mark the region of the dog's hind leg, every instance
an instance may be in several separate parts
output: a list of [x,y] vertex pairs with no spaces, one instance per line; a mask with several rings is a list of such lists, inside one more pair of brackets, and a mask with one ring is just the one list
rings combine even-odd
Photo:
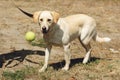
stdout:
[[[93,31],[92,29],[88,34],[87,31],[85,35],[85,33],[81,33],[81,37],[80,35],[79,40],[82,45],[85,49],[86,50],[86,54],[84,58],[83,63],[85,64],[90,60],[91,52],[90,40],[92,39],[95,33],[94,29]],[[84,39],[83,37],[84,35]]]
[[85,64],[90,60],[91,54],[91,48],[90,43],[86,44],[81,41],[79,37],[79,40],[82,45],[85,49],[86,50],[86,54],[83,60],[84,65]]
[[84,65],[85,64],[90,60],[91,54],[91,49],[90,42],[88,45],[84,45],[82,42],[82,44],[86,51],[86,54],[83,60]]

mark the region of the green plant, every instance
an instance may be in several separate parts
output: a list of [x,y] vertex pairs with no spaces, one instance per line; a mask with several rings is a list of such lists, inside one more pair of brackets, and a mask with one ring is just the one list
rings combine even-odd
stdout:
[[14,73],[15,72],[6,71],[4,73],[3,71],[3,76],[4,76],[6,80],[24,80],[25,74],[25,72],[23,71],[17,71]]
[[6,80],[24,80],[24,79],[27,75],[31,75],[36,74],[36,69],[32,67],[28,66],[25,66],[27,67],[20,70],[18,70],[14,72],[11,71],[7,71],[3,72],[2,76],[5,77]]
[[31,42],[31,45],[36,46],[43,47],[47,46],[46,45],[43,39],[38,39],[40,40]]

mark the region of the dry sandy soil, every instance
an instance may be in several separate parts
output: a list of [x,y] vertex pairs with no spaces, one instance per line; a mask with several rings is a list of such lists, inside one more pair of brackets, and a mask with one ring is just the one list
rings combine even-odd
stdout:
[[[103,37],[106,36],[110,37],[113,40],[109,43],[102,43],[102,44],[92,41],[91,40],[92,49],[93,47],[91,62],[85,65],[82,64],[82,60],[85,54],[85,52],[78,40],[73,41],[72,44],[71,48],[72,60],[70,70],[66,72],[62,71],[61,72],[61,68],[64,64],[64,54],[63,49],[58,47],[53,47],[51,57],[49,63],[49,67],[47,71],[43,73],[37,73],[37,70],[42,67],[44,59],[44,49],[43,47],[33,46],[24,39],[24,36],[26,32],[31,30],[35,32],[37,37],[35,41],[42,39],[42,35],[40,31],[40,26],[39,28],[38,24],[33,23],[32,19],[26,16],[17,9],[14,6],[11,1],[12,0],[0,0],[0,79],[2,80],[2,73],[5,71],[10,71],[15,72],[16,70],[20,70],[29,66],[35,68],[36,68],[36,73],[25,75],[24,80],[120,80],[120,0],[15,0],[15,2],[18,6],[27,11],[32,13],[39,10],[50,10],[59,12],[63,18],[68,15],[81,13],[89,15],[96,19],[97,24],[98,34]],[[6,79],[4,78],[4,80],[8,80]]]

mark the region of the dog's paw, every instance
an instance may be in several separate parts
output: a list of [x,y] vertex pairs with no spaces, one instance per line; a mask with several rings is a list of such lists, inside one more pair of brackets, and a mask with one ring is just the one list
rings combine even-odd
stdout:
[[111,38],[107,37],[105,37],[104,40],[106,42],[110,42],[111,40]]
[[41,72],[45,72],[46,68],[47,67],[43,67],[39,70],[40,74]]
[[39,73],[44,72],[46,71],[42,69],[41,69],[37,72],[41,72]]
[[69,67],[66,67],[66,66],[62,68],[62,70],[67,71],[68,71]]

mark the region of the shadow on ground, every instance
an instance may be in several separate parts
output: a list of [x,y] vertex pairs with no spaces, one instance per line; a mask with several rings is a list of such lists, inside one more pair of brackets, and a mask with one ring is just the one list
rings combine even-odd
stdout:
[[[36,55],[45,56],[45,55],[44,51],[40,51],[34,50],[35,51],[31,50],[18,50],[20,51],[16,51],[8,53],[7,53],[0,55],[0,68],[4,67],[3,66],[3,64],[5,68],[6,67],[10,64],[15,60],[19,61],[19,63],[18,63],[13,66],[10,67],[14,67],[18,65],[22,62],[23,62],[27,55]],[[55,63],[50,64],[49,66],[51,66],[56,70],[57,70],[61,68],[65,65],[65,61],[63,59],[63,61]],[[75,59],[71,59],[71,62],[70,67],[74,66],[75,64],[82,63],[83,59],[84,58],[77,58]],[[90,62],[93,62],[100,59],[101,58],[92,57]],[[32,63],[36,64],[38,64],[30,60],[25,59],[27,60],[27,61]],[[4,65],[4,63],[7,61],[8,62]]]
[[[31,50],[21,50],[12,52],[8,53],[2,54],[0,56],[0,68],[4,67],[3,66],[3,64],[5,68],[6,67],[10,64],[15,60],[19,61],[19,63],[13,66],[12,67],[16,66],[22,62],[23,62],[25,58],[27,55],[31,55],[36,54],[37,55],[44,56],[45,55],[44,51],[40,51],[34,50],[35,51]],[[28,61],[33,63],[35,63],[29,60],[26,61]],[[5,66],[4,63],[7,61],[8,61],[6,65],[5,63]]]
[[[51,64],[49,65],[51,66],[56,70],[60,69],[60,68],[64,67],[65,63],[64,59],[63,61]],[[74,58],[76,59],[71,59],[71,62],[70,67],[73,67],[75,64],[82,63],[83,59],[84,58]],[[90,62],[95,62],[96,60],[100,60],[100,58],[92,57],[91,58]],[[89,62],[88,63],[89,65]]]

